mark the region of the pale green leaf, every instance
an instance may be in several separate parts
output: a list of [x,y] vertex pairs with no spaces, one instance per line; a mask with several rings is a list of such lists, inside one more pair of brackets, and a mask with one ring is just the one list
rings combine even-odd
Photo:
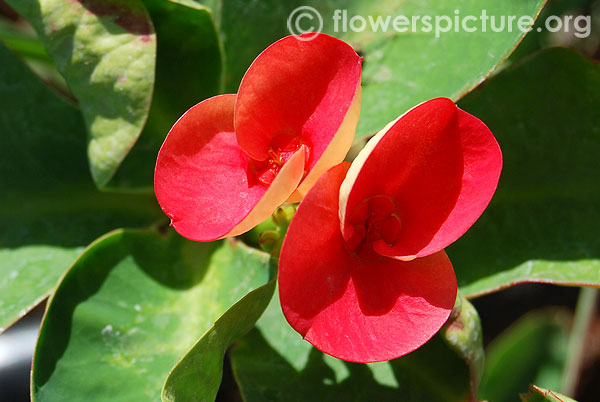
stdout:
[[153,97],[147,122],[137,142],[107,187],[122,190],[132,189],[153,192],[153,177],[157,154],[169,130],[184,112],[197,103],[222,91],[222,50],[210,10],[191,0],[144,0],[155,27],[157,42],[156,77]]
[[0,160],[0,255],[0,331],[16,320],[45,297],[55,285],[57,280],[84,247],[107,231],[124,226],[147,226],[163,215],[151,196],[122,195],[99,192],[93,184],[85,156],[85,126],[79,111],[57,97],[52,91],[45,87],[31,71],[9,51],[0,44]]
[[7,0],[8,4],[32,24],[79,103],[84,117],[88,134],[87,154],[93,179],[100,188],[107,184],[137,139],[146,121],[152,96],[156,50],[156,39],[150,18],[141,0],[74,1],[60,0]]
[[251,292],[228,310],[215,323],[198,341],[194,346],[171,371],[164,386],[162,396],[165,402],[182,402],[196,400],[214,400],[218,392],[223,369],[223,360],[227,349],[235,340],[249,331],[254,325],[267,306],[273,294],[276,280],[274,278],[271,282]]
[[249,291],[269,281],[268,255],[240,244],[227,241],[200,243],[185,240],[170,229],[165,235],[149,231],[119,231],[110,233],[92,244],[66,273],[49,302],[34,356],[32,379],[34,401],[84,400],[89,401],[159,401],[163,383],[169,371],[179,359],[218,318]]
[[[444,96],[457,100],[491,74],[510,54],[525,34],[514,24],[496,32],[492,29],[492,16],[496,26],[501,28],[502,18],[507,23],[509,16],[515,16],[514,20],[523,17],[533,22],[544,4],[545,0],[473,0],[451,1],[432,0],[382,1],[354,0],[296,0],[288,1],[266,0],[254,1],[250,7],[244,0],[214,0],[203,2],[216,9],[226,55],[227,79],[227,91],[235,92],[243,74],[254,58],[271,43],[288,34],[287,21],[292,11],[299,6],[312,6],[320,13],[323,23],[323,31],[349,42],[364,57],[362,105],[361,116],[357,130],[357,138],[374,133],[410,108],[430,98]],[[428,32],[421,19],[428,16],[434,21],[436,17],[449,18],[453,24],[457,12],[460,17],[472,16],[478,20],[467,25],[476,27],[476,32],[468,32],[461,28],[437,34],[433,28]],[[411,24],[408,32],[397,32],[393,26],[396,16],[405,16]],[[298,23],[307,30],[311,25],[318,26],[318,20],[305,19]],[[361,27],[361,17],[366,25],[364,30],[355,33],[352,27]],[[410,32],[414,16],[416,32]],[[486,20],[485,31],[482,20]],[[383,27],[387,20],[387,30]]]

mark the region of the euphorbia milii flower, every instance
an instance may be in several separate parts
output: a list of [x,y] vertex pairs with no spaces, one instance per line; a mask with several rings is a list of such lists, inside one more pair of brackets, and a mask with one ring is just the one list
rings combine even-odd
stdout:
[[453,268],[443,249],[456,240],[476,221],[488,204],[497,186],[502,162],[500,149],[492,133],[480,120],[456,107],[448,98],[438,98],[417,106],[379,132],[359,154],[352,164],[342,163],[325,173],[303,199],[290,226],[281,251],[279,266],[279,290],[282,309],[290,325],[316,347],[326,353],[348,361],[372,362],[392,359],[413,351],[432,337],[449,317],[455,301],[457,284]]
[[285,200],[299,200],[323,172],[343,160],[353,140],[360,109],[360,87],[361,59],[349,45],[335,38],[322,34],[307,42],[292,36],[277,41],[258,56],[244,76],[237,95],[224,95],[213,97],[194,106],[179,119],[169,133],[158,155],[155,173],[155,192],[160,205],[180,234],[192,240],[209,241],[243,233],[267,218]]

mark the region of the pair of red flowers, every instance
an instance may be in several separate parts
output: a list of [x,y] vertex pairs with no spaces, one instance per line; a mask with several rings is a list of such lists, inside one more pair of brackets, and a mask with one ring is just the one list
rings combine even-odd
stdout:
[[282,309],[290,325],[317,348],[340,359],[358,362],[392,360],[421,346],[439,330],[451,313],[458,288],[453,268],[443,249],[460,237],[479,217],[495,192],[501,168],[501,152],[493,135],[481,121],[456,107],[448,98],[437,98],[417,106],[376,134],[352,163],[342,162],[354,138],[360,107],[361,58],[345,43],[322,33],[310,42],[288,37],[276,42],[259,55],[244,76],[238,94],[217,96],[199,103],[182,116],[169,133],[158,156],[155,175],[155,190],[159,203],[179,234],[196,241],[209,241],[243,233],[269,217],[280,203],[303,199],[290,226],[280,254],[278,281]]

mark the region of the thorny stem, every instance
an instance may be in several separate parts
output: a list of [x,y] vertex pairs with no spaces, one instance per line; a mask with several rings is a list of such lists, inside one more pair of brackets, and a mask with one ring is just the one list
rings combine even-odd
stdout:
[[446,343],[463,359],[469,368],[470,376],[470,389],[469,402],[478,402],[477,390],[481,377],[483,371],[485,355],[483,347],[483,339],[480,319],[476,309],[469,301],[459,294],[457,294],[456,302],[451,315],[448,321],[441,330],[441,334]]

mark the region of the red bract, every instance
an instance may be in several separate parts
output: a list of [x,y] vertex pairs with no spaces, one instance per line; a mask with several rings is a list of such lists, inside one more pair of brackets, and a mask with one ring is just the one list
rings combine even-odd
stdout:
[[495,191],[501,170],[502,160],[500,149],[493,135],[481,121],[458,108],[448,99],[438,98],[419,105],[385,128],[368,143],[352,164],[342,163],[323,175],[302,201],[290,226],[281,251],[279,267],[279,289],[282,308],[289,323],[307,340],[324,352],[342,359],[357,362],[371,362],[389,360],[413,351],[432,337],[449,317],[455,301],[457,286],[453,268],[443,249],[462,235],[482,213]]
[[318,35],[314,40],[303,41],[291,36],[279,40],[258,56],[244,76],[237,95],[224,95],[211,98],[194,106],[179,119],[169,133],[158,155],[155,173],[155,192],[160,205],[180,234],[192,240],[209,241],[243,233],[269,217],[276,207],[287,200],[299,200],[326,170],[343,160],[353,140],[360,109],[360,89],[361,59],[349,45],[328,35]]

